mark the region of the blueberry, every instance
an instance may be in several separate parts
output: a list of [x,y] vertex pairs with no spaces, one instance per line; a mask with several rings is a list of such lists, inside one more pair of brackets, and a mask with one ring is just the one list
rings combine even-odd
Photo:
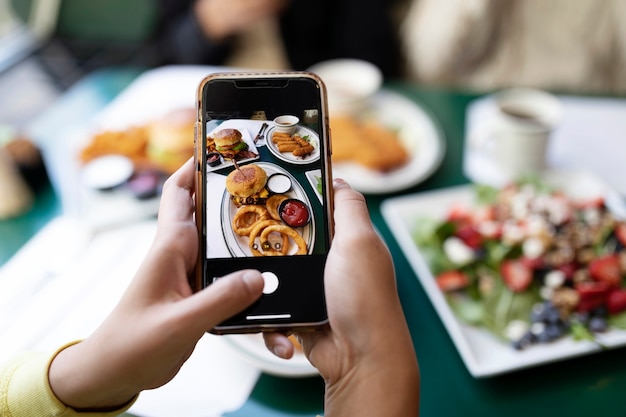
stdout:
[[526,332],[521,338],[517,340],[512,342],[512,347],[516,350],[523,350],[527,348],[534,343],[534,337],[531,332]]
[[532,308],[530,316],[530,321],[534,323],[537,322],[542,322],[546,320],[547,314],[547,308],[546,303],[536,303]]
[[572,317],[572,321],[576,321],[584,325],[585,325],[589,322],[590,318],[590,314],[587,312],[576,312]]
[[547,307],[545,322],[553,324],[557,324],[561,322],[561,318],[560,313],[555,307],[551,305],[548,309]]
[[588,326],[590,331],[596,333],[600,332],[604,332],[608,330],[608,324],[606,319],[602,317],[592,317],[589,321]]
[[551,341],[555,340],[563,336],[563,327],[556,324],[550,324],[545,328],[546,337]]

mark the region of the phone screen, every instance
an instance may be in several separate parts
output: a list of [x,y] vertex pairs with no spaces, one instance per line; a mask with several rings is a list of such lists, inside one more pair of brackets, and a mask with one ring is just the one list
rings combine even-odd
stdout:
[[215,280],[231,272],[247,268],[259,269],[265,277],[264,293],[260,300],[244,312],[222,323],[221,328],[278,328],[289,325],[302,326],[324,322],[326,318],[323,277],[326,258],[332,237],[331,202],[328,191],[330,174],[325,101],[319,84],[313,77],[278,77],[274,78],[218,78],[208,80],[201,89],[202,141],[201,165],[204,170],[203,215],[202,229],[205,257],[203,272],[203,286],[209,285]]

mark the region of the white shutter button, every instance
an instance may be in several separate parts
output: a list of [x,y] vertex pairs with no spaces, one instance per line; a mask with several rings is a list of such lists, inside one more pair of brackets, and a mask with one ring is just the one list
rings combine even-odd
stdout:
[[270,272],[264,272],[261,274],[264,280],[264,287],[262,292],[265,294],[271,294],[276,291],[279,285],[279,281],[278,278],[274,273]]

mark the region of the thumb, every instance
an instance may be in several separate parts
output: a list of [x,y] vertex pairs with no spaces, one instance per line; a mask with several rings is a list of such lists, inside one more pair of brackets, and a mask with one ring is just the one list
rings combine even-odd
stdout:
[[213,328],[221,322],[240,312],[257,300],[261,297],[264,281],[260,272],[255,270],[241,270],[217,279],[206,288],[194,294],[185,300],[187,318],[199,326],[203,332]]

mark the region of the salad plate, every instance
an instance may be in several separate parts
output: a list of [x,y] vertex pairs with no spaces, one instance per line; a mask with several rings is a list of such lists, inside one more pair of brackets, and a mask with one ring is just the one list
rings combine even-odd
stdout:
[[[415,238],[417,230],[425,219],[443,220],[450,208],[462,205],[469,207],[475,206],[475,191],[471,184],[422,193],[391,198],[384,201],[381,207],[383,217],[443,323],[470,374],[477,378],[506,373],[578,356],[599,352],[605,349],[626,345],[626,331],[611,327],[609,331],[595,334],[594,340],[575,340],[570,336],[562,337],[549,343],[535,344],[526,349],[518,350],[483,327],[472,326],[461,320],[453,311],[444,293],[437,284],[433,271],[427,260],[424,249],[417,246]],[[584,199],[602,196],[610,210],[619,217],[623,214],[623,202],[615,192],[596,176],[588,172],[574,171],[549,171],[542,176],[541,181],[562,191],[574,199]]]

